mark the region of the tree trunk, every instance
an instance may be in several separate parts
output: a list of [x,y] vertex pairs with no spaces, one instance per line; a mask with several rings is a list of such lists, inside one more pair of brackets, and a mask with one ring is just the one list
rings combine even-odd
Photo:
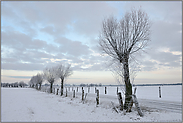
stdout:
[[53,83],[50,83],[50,93],[52,93],[52,89]]
[[39,90],[41,90],[41,85],[40,83]]
[[38,85],[37,83],[35,88],[38,90]]
[[63,94],[63,87],[64,79],[61,79],[61,97]]
[[121,92],[118,93],[118,98],[120,106],[120,109],[122,112],[123,108],[123,103],[122,99]]
[[96,100],[96,105],[99,105],[99,90],[97,88],[96,93],[97,93]]
[[124,108],[126,111],[128,107],[128,103],[129,104],[132,97],[132,86],[130,82],[129,70],[128,61],[128,57],[125,57],[124,60],[123,68],[124,70],[124,74],[125,88],[126,88],[125,93],[125,101]]

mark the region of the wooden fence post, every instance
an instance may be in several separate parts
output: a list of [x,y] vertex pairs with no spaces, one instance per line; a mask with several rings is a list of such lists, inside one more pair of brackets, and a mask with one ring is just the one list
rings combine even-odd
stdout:
[[122,112],[123,108],[123,103],[122,99],[121,92],[118,93],[118,98],[120,106],[120,109]]
[[77,88],[77,93],[78,91],[78,86]]
[[90,87],[88,87],[88,94],[90,91]]
[[66,98],[67,96],[67,87],[66,89]]
[[[83,86],[82,89],[83,91]],[[82,91],[81,90],[81,92],[82,92]]]
[[117,88],[117,95],[118,93],[118,86]]
[[159,98],[161,98],[161,87],[159,87]]
[[87,93],[85,93],[85,99],[83,100],[86,100]]
[[134,91],[134,95],[136,93],[136,89],[138,88],[135,87]]
[[133,94],[132,96],[134,96],[132,98],[134,101],[136,107],[139,115],[142,117],[145,115],[143,114],[137,100],[136,95]]
[[84,90],[82,90],[82,101],[84,101]]
[[75,98],[75,89],[73,92],[73,98]]
[[95,94],[96,92],[96,86],[95,88]]
[[107,94],[107,87],[105,87],[105,94]]
[[99,105],[99,90],[97,88],[96,93],[97,93],[96,98],[96,105]]

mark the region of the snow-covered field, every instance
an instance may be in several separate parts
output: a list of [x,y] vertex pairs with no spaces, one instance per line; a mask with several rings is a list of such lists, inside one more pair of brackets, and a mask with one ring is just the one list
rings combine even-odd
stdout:
[[[161,88],[161,98],[159,98],[159,86],[136,86],[136,96],[141,99],[147,99],[158,100],[169,101],[178,102],[182,102],[182,86],[180,85],[176,85],[172,86],[160,86]],[[107,86],[107,95],[112,95],[112,96],[116,95],[117,91],[117,87],[109,86]],[[105,95],[105,87],[96,87],[99,91],[101,95]],[[90,89],[89,93],[95,93],[95,89],[94,87],[90,87]],[[119,92],[124,92],[121,90],[125,88],[123,87],[118,87]],[[88,87],[84,87],[84,92],[87,92],[88,94]],[[81,92],[81,87],[79,87],[78,90],[78,92]],[[76,90],[77,90],[77,87],[74,87],[73,89]],[[70,91],[72,91],[72,89],[72,87],[70,87]],[[134,88],[133,86],[133,92],[134,90],[135,86]],[[123,97],[124,99],[124,94]]]
[[[90,88],[90,92],[88,94],[84,103],[81,100],[81,94],[80,92],[81,88],[79,88],[79,92],[76,93],[76,98],[72,98],[72,87],[68,93],[68,97],[51,94],[39,91],[29,88],[1,88],[1,121],[4,122],[20,121],[21,122],[41,121],[46,122],[80,122],[84,121],[85,122],[97,122],[101,121],[106,122],[139,122],[143,121],[152,122],[160,121],[167,122],[177,122],[175,121],[182,122],[182,113],[177,113],[169,111],[163,110],[156,110],[150,107],[145,107],[141,106],[142,112],[144,113],[144,117],[140,117],[136,110],[133,106],[132,112],[124,114],[123,112],[118,113],[114,111],[112,106],[111,101],[114,102],[114,105],[117,106],[118,102],[116,95],[116,87],[107,87],[107,95],[104,94],[104,87],[97,87],[100,91],[100,103],[98,107],[96,107],[94,88]],[[182,103],[182,86],[161,86],[162,92],[162,98],[159,98],[159,87],[155,86],[147,86],[143,87],[139,86],[138,85],[136,94],[138,99],[157,100],[161,101],[162,100],[173,102]],[[84,88],[86,93],[88,88]]]

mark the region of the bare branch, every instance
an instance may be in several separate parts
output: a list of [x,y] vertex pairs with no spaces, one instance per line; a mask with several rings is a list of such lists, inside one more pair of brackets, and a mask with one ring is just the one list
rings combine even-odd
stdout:
[[[132,54],[133,54],[142,50],[147,46],[147,44],[150,40],[150,27],[149,18],[145,12],[140,9],[138,10],[132,9],[131,12],[127,12],[120,20],[119,23],[116,18],[112,17],[112,16],[104,20],[102,24],[102,31],[99,37],[99,43],[100,47],[103,51],[105,53],[112,57],[116,62],[116,66],[118,66],[116,69],[114,66],[113,70],[114,72],[117,76],[123,78],[121,79],[125,84],[125,102],[124,109],[128,107],[128,102],[130,102],[132,95],[132,86],[130,82],[130,76],[131,76],[135,77],[138,66],[137,64],[131,64],[132,69],[129,69],[129,62],[131,63],[133,62],[130,62]],[[135,78],[131,78],[132,81]]]

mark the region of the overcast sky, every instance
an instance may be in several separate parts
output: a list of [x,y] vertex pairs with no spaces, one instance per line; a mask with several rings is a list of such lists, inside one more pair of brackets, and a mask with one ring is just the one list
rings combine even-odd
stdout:
[[135,79],[134,84],[167,83],[176,83],[182,81],[182,1],[161,1],[163,2],[155,1],[146,1],[142,2],[126,1],[107,2],[103,1],[79,1],[70,1],[66,2],[62,1],[49,2],[37,1],[32,2],[30,1],[18,1],[2,1],[1,4],[1,82],[14,82],[23,80],[23,81],[28,82],[32,76],[40,72],[46,67],[50,67],[61,62],[64,63],[68,63],[72,64],[73,74],[66,82],[68,84],[93,83],[112,84],[117,84],[113,76],[111,71],[107,70],[111,60],[109,56],[101,56],[101,52],[98,48],[98,37],[100,33],[102,21],[105,17],[112,15],[120,18],[133,7],[137,8],[141,7],[149,16],[152,23],[151,32],[151,39],[145,53],[140,54],[136,56],[141,67]]

